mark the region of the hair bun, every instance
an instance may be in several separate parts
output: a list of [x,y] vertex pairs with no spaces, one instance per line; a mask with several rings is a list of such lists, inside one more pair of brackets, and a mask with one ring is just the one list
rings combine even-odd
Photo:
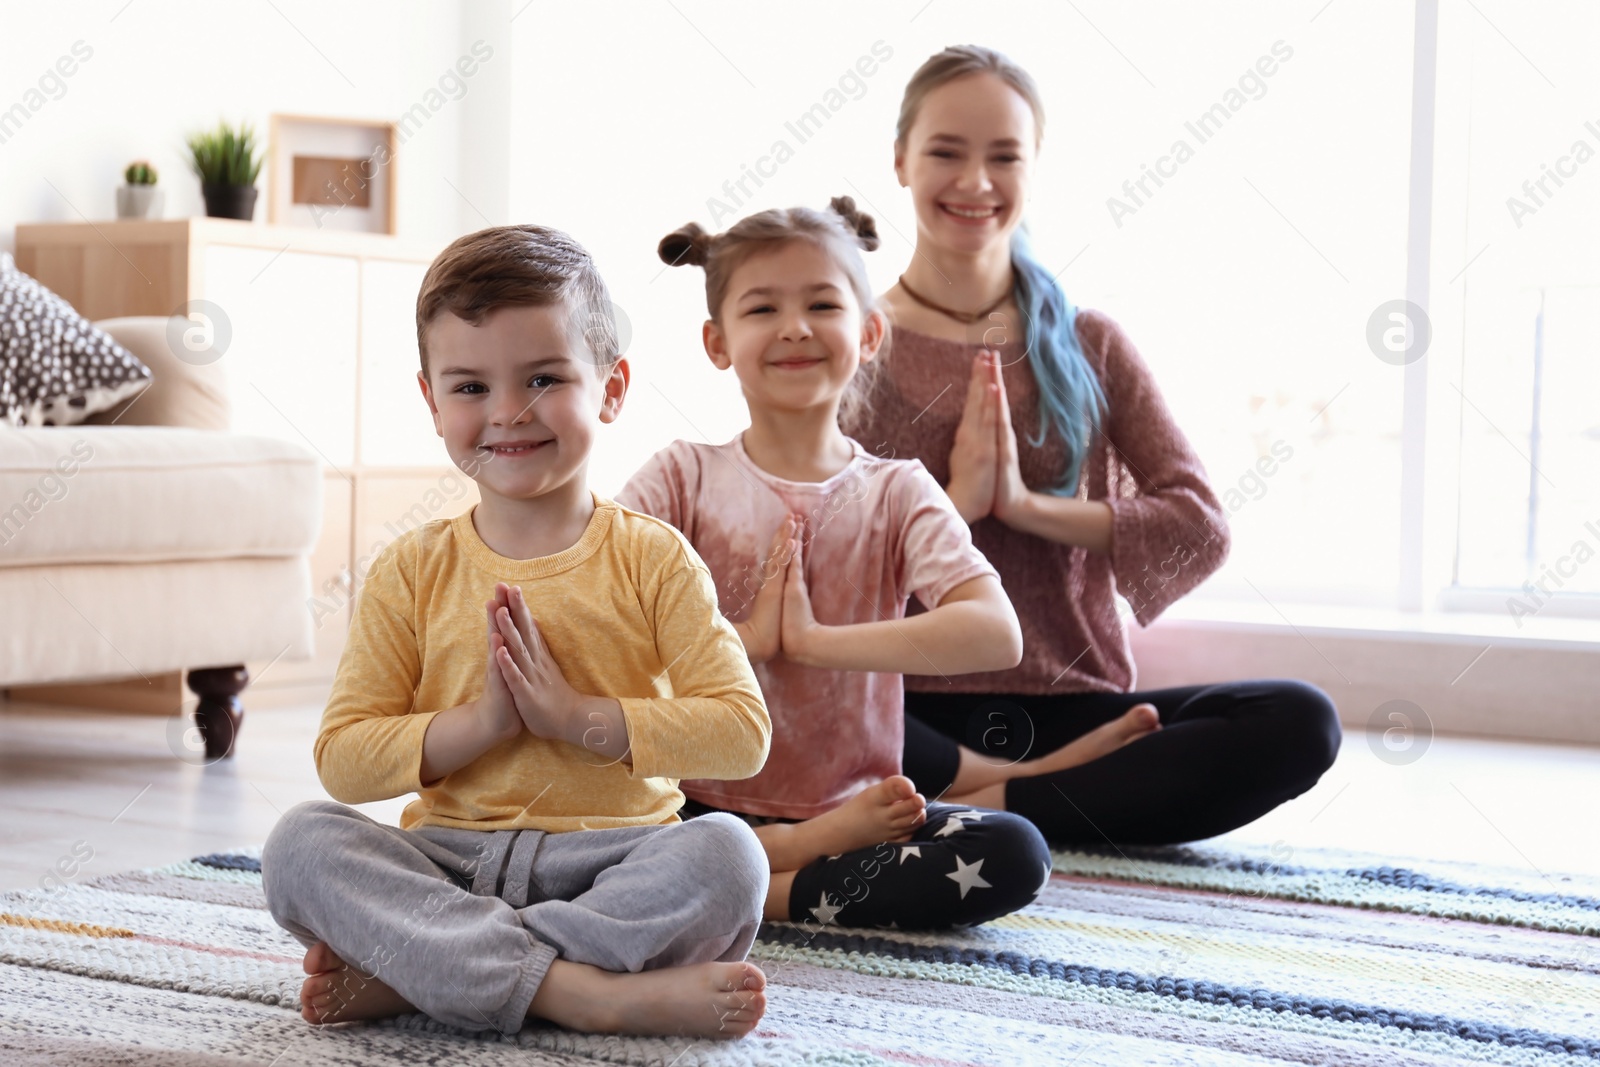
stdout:
[[880,243],[873,216],[857,210],[852,196],[835,196],[830,202],[830,208],[844,219],[847,224],[856,235],[862,248],[869,251],[876,249]]
[[658,256],[670,266],[704,266],[707,260],[707,252],[711,238],[698,223],[690,222],[664,237],[658,245]]

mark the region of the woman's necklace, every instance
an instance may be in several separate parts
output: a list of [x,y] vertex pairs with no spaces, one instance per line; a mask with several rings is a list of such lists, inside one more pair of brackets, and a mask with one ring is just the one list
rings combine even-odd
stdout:
[[1009,290],[993,303],[980,311],[971,313],[963,312],[942,306],[918,294],[906,283],[905,276],[901,274],[899,281],[901,288],[917,303],[965,324],[971,324],[986,317],[1006,303],[1012,297]]

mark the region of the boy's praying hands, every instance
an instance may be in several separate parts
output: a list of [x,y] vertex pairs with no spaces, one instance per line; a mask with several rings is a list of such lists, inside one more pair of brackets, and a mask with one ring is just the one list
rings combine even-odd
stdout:
[[623,762],[631,766],[629,733],[622,707],[617,699],[581,694],[570,685],[540,635],[520,587],[497,582],[495,600],[485,602],[488,641],[483,692],[479,699],[441,713],[424,738],[420,778],[425,784],[435,782],[476,759],[494,745],[517,738],[524,730],[538,737],[570,743],[606,758],[610,763]]
[[[495,630],[490,636],[492,665],[487,674],[498,675],[498,686],[486,680],[485,695],[492,705],[500,704],[502,691],[509,696],[516,719],[534,736],[566,741],[617,761],[626,759],[629,748],[626,720],[620,702],[613,698],[586,696],[572,688],[543,640],[520,586],[500,582],[496,584],[496,600],[488,604]],[[496,706],[488,715],[505,719],[504,708]]]

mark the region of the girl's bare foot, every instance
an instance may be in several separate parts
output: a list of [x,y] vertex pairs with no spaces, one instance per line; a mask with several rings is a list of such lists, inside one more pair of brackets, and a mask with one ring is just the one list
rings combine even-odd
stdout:
[[822,856],[832,856],[886,842],[907,840],[913,831],[926,820],[926,801],[908,777],[896,774],[864,789],[836,808],[812,819],[796,823],[772,823],[756,827],[755,832],[766,853],[773,873],[798,870]]
[[727,963],[715,962],[630,973],[608,972],[592,966],[558,959],[553,961],[527,1012],[572,1030],[603,1033],[731,1039],[743,1037],[755,1028],[765,1011],[765,976],[758,966],[747,962]]
[[1152,704],[1142,703],[1136,705],[1121,716],[1102,725],[1053,752],[1026,763],[1026,772],[1029,776],[1062,770],[1090,762],[1160,729],[1161,725],[1158,712]]
[[928,820],[928,803],[912,781],[903,774],[894,774],[875,785],[869,785],[841,805],[808,821],[819,842],[827,846],[824,857],[889,841],[905,841],[914,830]]
[[889,841],[904,840],[926,820],[926,802],[911,780],[903,775],[894,775],[864,789],[836,808],[801,824],[818,855],[836,855]]
[[303,984],[300,996],[302,1018],[311,1023],[320,1024],[374,1019],[415,1012],[416,1008],[383,982],[351,968],[323,942],[317,942],[307,951],[302,966],[309,976]]

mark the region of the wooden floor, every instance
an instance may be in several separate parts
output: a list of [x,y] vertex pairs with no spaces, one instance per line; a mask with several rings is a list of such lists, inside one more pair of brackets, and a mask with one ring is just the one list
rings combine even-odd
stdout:
[[[320,712],[320,704],[250,710],[235,757],[209,766],[191,765],[174,754],[185,750],[179,721],[19,704],[0,706],[0,888],[34,887],[59,865],[68,881],[169,862],[239,845],[261,844],[281,812],[304,799],[325,797],[312,764],[311,745]],[[1437,737],[1418,760],[1398,767],[1377,758],[1363,733],[1348,733],[1338,761],[1314,789],[1251,825],[1212,842],[1278,843],[1279,851],[1330,846],[1375,851],[1422,860],[1432,857],[1516,866],[1546,872],[1600,873],[1600,829],[1592,815],[1600,803],[1600,749]],[[395,823],[406,799],[361,806],[374,819]]]

